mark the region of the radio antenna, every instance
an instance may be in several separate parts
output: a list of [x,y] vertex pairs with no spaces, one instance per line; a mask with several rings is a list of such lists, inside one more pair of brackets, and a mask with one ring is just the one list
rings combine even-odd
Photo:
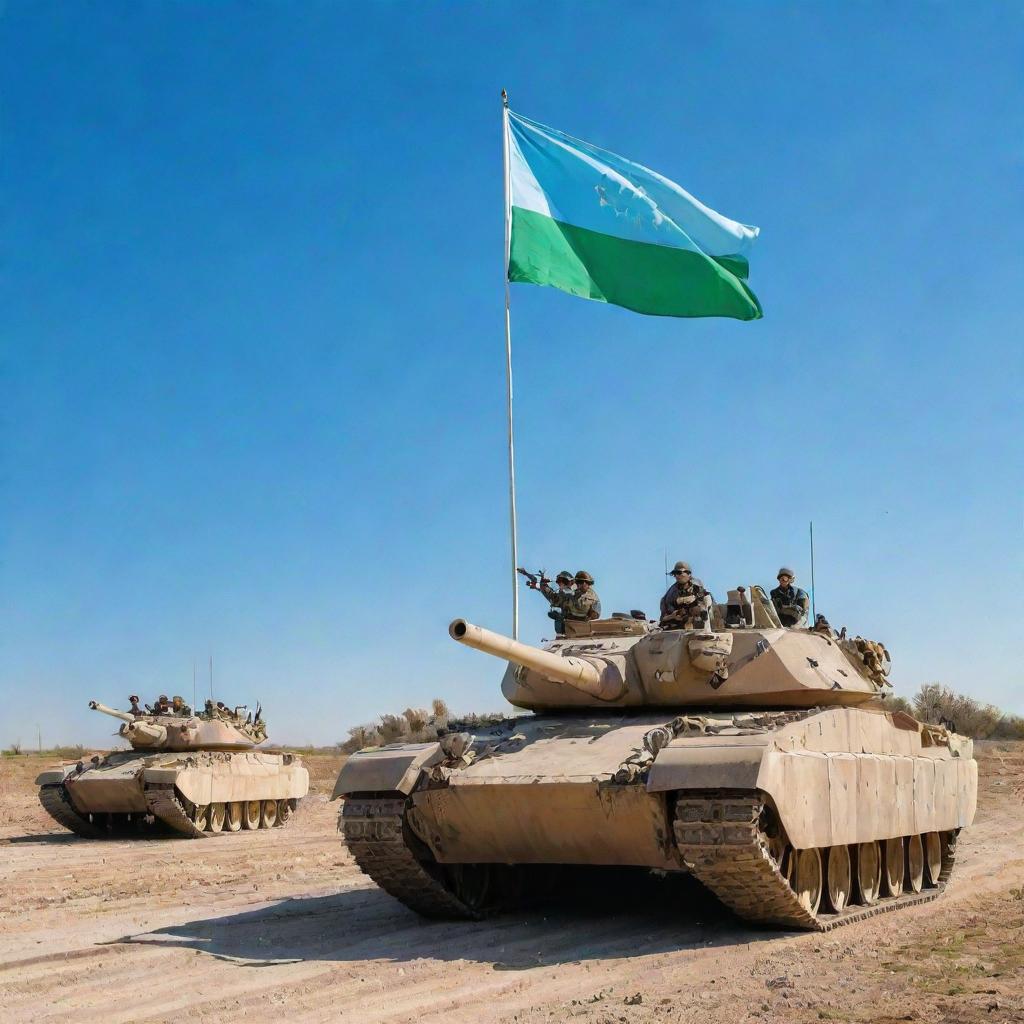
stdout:
[[209,674],[210,696],[211,702],[213,699],[214,692],[213,687],[213,656],[211,652],[209,659]]
[[193,711],[195,711],[197,704],[197,675],[195,658],[193,660],[192,670],[193,692]]
[[811,594],[812,614],[812,626],[816,621],[816,607],[815,603],[816,599],[815,578],[814,543],[813,525],[813,521],[810,521],[809,526],[810,553],[811,586],[812,590]]

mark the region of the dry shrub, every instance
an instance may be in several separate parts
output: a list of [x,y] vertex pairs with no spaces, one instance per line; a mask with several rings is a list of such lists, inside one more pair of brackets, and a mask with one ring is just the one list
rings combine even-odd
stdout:
[[460,731],[471,730],[475,728],[479,728],[498,723],[508,717],[500,713],[487,713],[481,714],[471,713],[459,718],[457,722],[452,722],[452,727]]
[[351,753],[367,747],[379,746],[381,742],[380,735],[372,725],[360,725],[350,728],[349,733],[349,738],[338,745],[344,753]]
[[[450,721],[452,716],[444,700],[436,699],[432,703],[432,710],[407,708],[401,715],[381,714],[378,724],[359,725],[350,729],[348,739],[338,745],[343,753],[351,753],[366,748],[398,742],[420,743],[433,741],[451,726],[455,727],[456,723]],[[499,714],[478,715],[473,713],[460,719],[457,724],[459,730],[477,727],[500,721],[506,716]]]
[[409,735],[409,722],[402,716],[387,714],[380,716],[380,724],[378,728],[383,743],[399,742]]
[[937,683],[922,684],[913,701],[914,713],[918,719],[933,724],[946,724],[959,733],[977,739],[984,739],[992,736],[1004,717],[999,709],[990,704],[985,704],[965,695],[957,693],[950,688]]
[[402,713],[408,723],[410,733],[415,734],[423,731],[427,726],[430,720],[430,713],[425,709],[418,709],[408,708]]
[[893,694],[889,694],[883,698],[883,705],[888,712],[903,712],[912,716],[914,715],[914,709],[911,703],[907,698]]
[[1024,717],[1005,713],[1000,719],[991,735],[992,739],[1024,740]]

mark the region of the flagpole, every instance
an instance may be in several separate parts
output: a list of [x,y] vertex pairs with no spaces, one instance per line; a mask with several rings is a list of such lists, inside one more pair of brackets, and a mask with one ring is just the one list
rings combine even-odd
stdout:
[[510,255],[511,207],[509,138],[509,114],[507,92],[502,88],[504,191],[504,264],[506,380],[509,492],[512,605],[512,637],[518,640],[519,612],[519,594],[516,569],[518,564],[513,413],[513,389],[510,316],[510,287],[508,273]]

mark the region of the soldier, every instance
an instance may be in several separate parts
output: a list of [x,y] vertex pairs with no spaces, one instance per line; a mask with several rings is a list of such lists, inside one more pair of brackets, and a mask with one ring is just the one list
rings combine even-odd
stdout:
[[784,627],[801,627],[807,624],[810,603],[807,593],[794,585],[796,575],[793,569],[786,567],[781,567],[777,575],[779,586],[771,590],[770,597]]
[[223,721],[233,724],[237,721],[237,717],[234,712],[227,707],[222,701],[217,701],[215,710],[217,717]]
[[138,695],[130,695],[129,699],[130,703],[130,712],[137,717],[142,716],[144,713],[139,703],[140,699]]
[[601,601],[593,587],[593,577],[585,571],[581,570],[574,575],[575,590],[555,595],[551,603],[560,609],[565,622],[584,622],[601,617]]
[[191,707],[186,704],[181,696],[175,695],[172,699],[171,709],[173,714],[180,717],[191,717],[192,713]]
[[547,614],[554,622],[557,635],[564,635],[564,613],[560,604],[560,598],[574,594],[574,577],[567,569],[557,573],[555,580],[558,590],[552,589],[545,579],[541,579],[537,588],[545,597],[551,606]]
[[669,574],[674,578],[674,583],[670,586],[661,600],[659,625],[664,629],[698,629],[707,627],[711,600],[708,592],[699,581],[693,579],[690,564],[678,560]]
[[159,715],[167,715],[171,713],[170,704],[167,695],[161,694],[157,699],[153,709],[153,713]]

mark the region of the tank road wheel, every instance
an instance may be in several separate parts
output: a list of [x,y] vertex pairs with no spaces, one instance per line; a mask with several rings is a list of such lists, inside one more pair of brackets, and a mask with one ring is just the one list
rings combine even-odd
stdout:
[[927,879],[926,883],[928,887],[932,888],[938,885],[942,867],[942,842],[939,833],[935,832],[925,834],[923,841]]
[[766,804],[762,809],[758,818],[758,831],[761,844],[775,864],[783,877],[789,881],[792,869],[792,856],[793,852],[778,817],[772,808]]
[[192,820],[197,829],[201,831],[205,831],[207,827],[207,821],[209,805],[194,805]]
[[223,831],[225,825],[226,807],[224,803],[215,803],[210,805],[207,822],[208,831],[215,833],[219,833]]
[[503,897],[513,893],[517,873],[503,865],[494,865],[486,863],[468,863],[445,866],[444,873],[450,888],[465,905],[483,916],[493,911],[503,904]]
[[276,827],[281,827],[285,825],[291,816],[292,810],[292,801],[288,799],[283,799],[278,802]]
[[906,841],[905,886],[908,891],[915,893],[921,892],[924,881],[924,850],[921,835],[912,835]]
[[261,813],[260,828],[271,828],[275,827],[277,823],[278,803],[276,800],[264,800],[261,806]]
[[835,913],[841,913],[849,902],[852,885],[852,870],[849,849],[845,844],[829,848],[827,852],[825,897],[824,902],[828,910]]
[[882,867],[880,848],[876,840],[859,844],[857,848],[857,890],[858,902],[866,906],[873,905],[877,900],[880,892]]
[[817,912],[822,897],[822,860],[818,848],[794,851],[791,885],[802,906],[812,915]]
[[883,877],[885,885],[886,894],[890,896],[897,896],[901,894],[903,888],[904,874],[904,846],[902,838],[890,838],[883,841],[884,851],[884,868]]
[[243,803],[243,827],[247,830],[255,830],[259,829],[262,815],[262,802],[257,800],[255,801],[248,801]]
[[241,830],[243,819],[243,804],[236,801],[226,804],[226,808],[225,829],[230,832],[237,832]]

